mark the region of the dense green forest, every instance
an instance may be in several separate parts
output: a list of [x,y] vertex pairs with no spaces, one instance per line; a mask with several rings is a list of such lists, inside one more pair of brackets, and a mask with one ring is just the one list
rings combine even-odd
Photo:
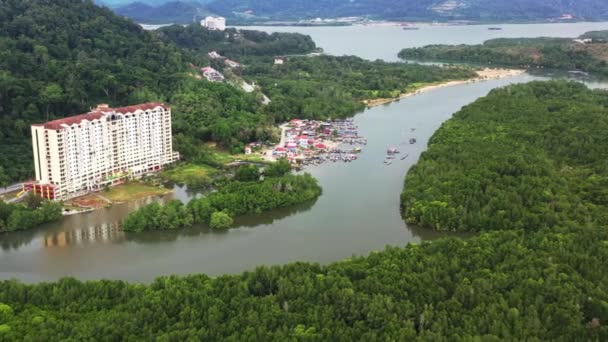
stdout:
[[171,92],[178,80],[180,71],[186,70],[186,63],[178,49],[157,39],[133,23],[95,5],[90,1],[62,0],[53,1],[35,0],[8,0],[0,2],[0,161],[11,180],[25,179],[33,175],[30,129],[30,123],[86,112],[97,103],[121,105],[137,102],[142,94],[165,94]]
[[473,231],[515,229],[536,230],[570,224],[585,226],[606,226],[608,222],[608,139],[605,133],[608,129],[608,92],[588,90],[583,84],[555,81],[551,82],[536,82],[493,90],[489,95],[465,107],[444,124],[431,138],[428,149],[407,175],[402,196],[403,215],[408,222],[440,230],[464,230]]
[[96,281],[82,282],[69,278],[53,283],[25,285],[15,281],[0,282],[0,340],[149,340],[172,341],[200,340],[261,341],[429,341],[455,340],[470,341],[529,340],[604,341],[608,339],[608,230],[587,228],[547,232],[529,232],[515,231],[487,233],[467,240],[451,238],[400,248],[393,248],[325,266],[306,263],[295,263],[283,266],[261,267],[241,275],[226,275],[212,278],[204,275],[161,277],[149,285],[131,284],[121,281]]
[[[196,224],[203,224],[215,229],[225,229],[231,225],[233,217],[245,214],[258,214],[273,209],[287,207],[307,202],[315,199],[321,195],[321,188],[313,177],[308,174],[300,175],[289,174],[290,168],[283,168],[283,163],[268,166],[269,170],[264,180],[260,180],[260,175],[256,166],[244,166],[236,172],[236,180],[222,187],[218,191],[201,198],[192,200],[186,206],[176,199],[163,206],[155,203],[143,207],[129,214],[122,224],[125,231],[168,230],[190,227]],[[226,220],[227,224],[217,224],[220,217]]]
[[402,49],[398,56],[403,59],[422,61],[436,61],[479,64],[493,66],[507,66],[523,68],[544,68],[559,69],[568,71],[577,70],[596,74],[601,76],[608,77],[608,44],[607,39],[608,31],[587,32],[579,39],[593,39],[591,43],[584,44],[565,38],[505,38],[489,40],[480,45],[432,45],[419,48]]
[[23,204],[10,204],[0,200],[0,233],[29,229],[44,223],[59,220],[62,216],[62,205],[56,202],[44,201],[40,198],[30,193],[26,198]]
[[112,8],[118,14],[130,18],[138,23],[151,24],[167,24],[171,23],[182,24],[189,24],[194,22],[198,22],[207,15],[211,13],[198,1],[187,1],[167,1],[161,4],[150,4],[139,1],[132,1],[125,5]]
[[395,97],[404,92],[416,83],[433,82],[469,78],[476,75],[473,70],[466,68],[450,68],[378,61],[369,61],[353,56],[317,56],[315,57],[289,57],[283,65],[273,65],[271,60],[264,63],[253,63],[243,70],[243,77],[248,80],[255,81],[272,100],[265,110],[277,120],[282,121],[294,118],[342,118],[351,115],[364,108],[363,100],[370,99]]
[[315,51],[316,45],[310,36],[294,33],[268,33],[260,31],[246,30],[238,30],[230,27],[224,31],[210,31],[197,24],[187,26],[177,25],[168,26],[157,29],[156,33],[164,40],[174,44],[180,48],[205,56],[209,51],[216,51],[222,55],[231,58],[240,58],[252,56],[273,56],[285,54],[305,54]]

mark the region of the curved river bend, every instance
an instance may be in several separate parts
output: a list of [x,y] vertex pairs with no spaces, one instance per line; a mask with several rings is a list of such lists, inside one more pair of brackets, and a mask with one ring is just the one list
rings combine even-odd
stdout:
[[[363,136],[370,141],[357,161],[350,163],[327,163],[307,170],[320,180],[324,194],[315,202],[296,208],[276,211],[259,216],[239,218],[236,223],[240,227],[223,233],[214,232],[202,227],[176,232],[153,232],[126,234],[120,231],[117,224],[129,211],[142,203],[125,204],[81,215],[67,217],[61,222],[30,231],[0,235],[0,279],[16,278],[28,282],[55,280],[64,276],[72,276],[82,279],[117,279],[148,282],[161,275],[199,273],[214,275],[240,272],[262,264],[281,264],[297,260],[326,263],[384,248],[387,244],[400,245],[443,236],[430,231],[407,226],[399,215],[399,197],[406,172],[417,160],[433,132],[446,120],[463,106],[486,94],[493,88],[517,82],[527,82],[541,78],[525,74],[513,78],[441,88],[390,104],[366,110],[355,117],[355,122]],[[410,155],[406,160],[396,159],[391,166],[382,165],[387,146],[398,146],[401,151]],[[179,188],[174,197],[187,200],[188,195]],[[416,136],[418,143],[412,146],[406,141]],[[608,86],[597,82],[594,86]],[[324,28],[330,31],[337,28]]]

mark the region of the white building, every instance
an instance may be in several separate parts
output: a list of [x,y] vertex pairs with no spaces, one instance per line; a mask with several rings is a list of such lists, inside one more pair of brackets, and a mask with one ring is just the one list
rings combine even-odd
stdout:
[[233,68],[240,68],[241,66],[241,64],[235,61],[229,59],[225,59],[224,62],[228,67]]
[[201,26],[205,27],[210,30],[215,30],[224,31],[226,28],[226,19],[223,17],[219,17],[209,16],[202,20],[201,21]]
[[172,150],[171,109],[161,103],[149,103],[122,108],[111,108],[107,105],[100,105],[89,113],[52,121],[42,124],[31,125],[36,182],[26,184],[26,189],[31,189],[44,198],[63,200],[101,189],[105,187],[122,183],[127,177],[136,178],[158,171],[165,165],[172,163],[179,159],[179,155]]
[[203,75],[208,81],[215,82],[220,82],[224,81],[224,76],[219,72],[215,69],[211,67],[204,67],[200,69]]
[[220,55],[220,54],[215,51],[212,51],[208,53],[208,56],[213,59],[221,59],[224,57]]

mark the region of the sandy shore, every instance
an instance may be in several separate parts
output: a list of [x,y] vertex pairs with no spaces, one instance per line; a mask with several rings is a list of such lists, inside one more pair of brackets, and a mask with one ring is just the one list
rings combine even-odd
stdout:
[[372,107],[381,105],[405,98],[412,96],[418,95],[425,92],[431,91],[435,89],[464,84],[493,80],[517,76],[525,73],[525,70],[511,69],[493,69],[487,68],[482,70],[477,71],[478,76],[471,79],[450,81],[437,84],[431,84],[406,93],[401,94],[399,97],[393,98],[383,98],[363,101],[368,107]]

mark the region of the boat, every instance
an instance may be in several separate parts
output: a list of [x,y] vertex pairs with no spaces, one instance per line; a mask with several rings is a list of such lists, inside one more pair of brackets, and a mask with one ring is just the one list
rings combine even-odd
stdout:
[[387,160],[391,159],[395,159],[395,156],[394,155],[390,155],[386,157]]
[[392,163],[392,161],[384,161],[384,164],[387,165],[391,165]]
[[416,139],[415,138],[411,138],[409,141],[410,144],[415,144],[416,143]]
[[489,27],[488,30],[494,31],[498,31],[503,30],[502,28],[498,27]]
[[387,150],[387,154],[392,155],[392,154],[396,154],[400,153],[396,147],[389,147]]
[[419,27],[411,26],[406,26],[401,29],[405,30],[419,30]]
[[408,158],[409,154],[407,154],[399,159],[404,160],[407,158]]

